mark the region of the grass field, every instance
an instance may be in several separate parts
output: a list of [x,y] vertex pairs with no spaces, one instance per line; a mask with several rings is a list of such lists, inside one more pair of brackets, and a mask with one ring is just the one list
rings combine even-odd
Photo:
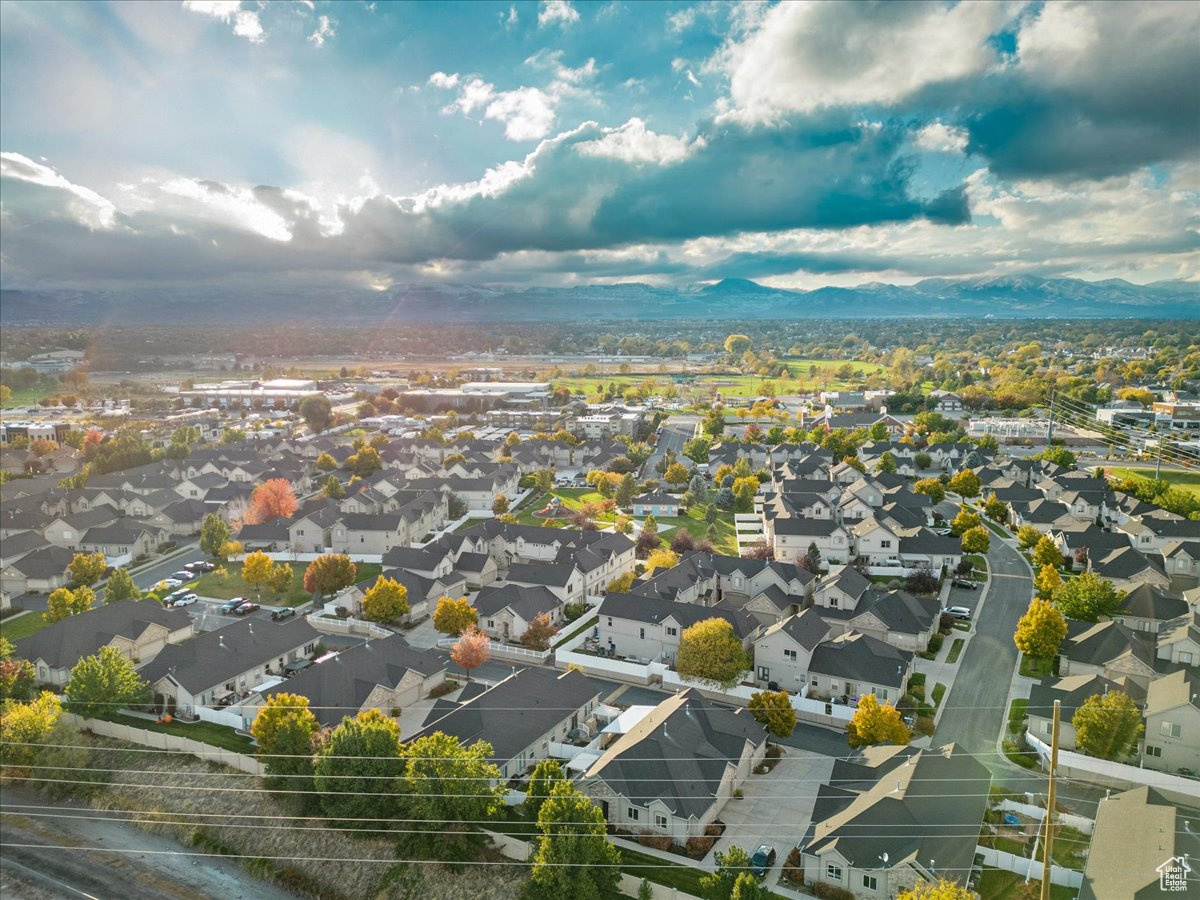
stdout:
[[[690,508],[686,516],[656,518],[660,534],[669,539],[675,528],[684,527],[698,540],[707,537],[708,526],[704,519],[706,506],[697,505]],[[732,512],[721,512],[715,523],[717,535],[713,543],[717,552],[734,556],[738,555]]]
[[12,397],[8,402],[4,403],[4,408],[21,407],[33,405],[43,398],[52,394],[54,390],[43,387],[30,387],[32,388],[13,389]]
[[[1200,472],[1169,470],[1163,470],[1160,474],[1161,479],[1167,481],[1171,486],[1180,488],[1200,498]],[[1149,479],[1153,479],[1156,471],[1152,468],[1106,468],[1105,471],[1120,477],[1137,477]]]
[[231,728],[208,722],[199,722],[187,724],[176,721],[169,723],[161,724],[135,717],[118,714],[103,715],[106,720],[136,728],[161,732],[205,743],[237,753],[249,754],[254,752],[254,744],[251,739],[238,734]]
[[41,611],[31,611],[17,617],[11,617],[0,622],[0,635],[12,642],[25,638],[47,626]]
[[[226,564],[227,575],[223,578],[213,573],[204,574],[191,588],[199,595],[219,599],[230,599],[236,596],[243,596],[258,599],[258,591],[244,581],[241,575],[241,563]],[[281,596],[264,587],[262,591],[262,601],[271,604],[296,606],[309,601],[312,597],[303,587],[303,576],[307,563],[292,563],[293,575],[289,589]],[[357,563],[356,582],[379,576],[383,566],[373,563]]]

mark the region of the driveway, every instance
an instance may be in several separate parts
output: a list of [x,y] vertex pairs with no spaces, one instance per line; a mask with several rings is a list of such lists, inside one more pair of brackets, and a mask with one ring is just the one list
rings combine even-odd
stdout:
[[807,830],[820,786],[829,780],[834,763],[832,758],[800,749],[786,748],[784,756],[772,772],[766,775],[751,775],[742,786],[744,798],[730,799],[719,816],[726,824],[725,833],[704,860],[705,869],[715,870],[715,851],[725,852],[735,844],[751,855],[760,844],[775,847],[777,860],[765,880],[766,887],[772,887],[778,882],[782,866],[791,850],[800,842]]

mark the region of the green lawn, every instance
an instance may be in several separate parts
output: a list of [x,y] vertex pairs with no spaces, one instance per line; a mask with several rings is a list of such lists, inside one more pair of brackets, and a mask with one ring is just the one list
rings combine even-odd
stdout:
[[[700,884],[700,878],[707,872],[691,866],[671,863],[654,856],[620,846],[622,871],[638,879],[646,878],[656,884],[675,889],[698,897],[705,896]],[[779,894],[766,890],[760,895],[770,900],[784,900]],[[747,847],[748,852],[752,852],[753,847]]]
[[[257,599],[258,591],[242,580],[240,563],[230,563],[226,565],[227,575],[223,578],[213,573],[204,574],[191,588],[199,595],[218,599],[230,599],[236,596],[244,596]],[[262,601],[274,605],[296,606],[313,599],[303,587],[303,576],[307,563],[301,562],[292,564],[293,576],[289,590],[281,596],[264,587],[262,591]],[[383,568],[379,563],[356,563],[357,569],[356,581],[362,581],[379,575]]]
[[[1018,892],[1024,882],[1024,877],[1018,874],[988,867],[985,867],[976,888],[981,896],[982,900],[1010,900],[1019,896]],[[1050,892],[1051,900],[1071,900],[1075,895],[1075,891],[1065,886],[1052,885]]]
[[[1169,470],[1162,470],[1159,477],[1172,485],[1200,497],[1200,472]],[[1112,468],[1104,467],[1106,472],[1121,477],[1137,477],[1154,480],[1155,468]]]
[[[687,529],[696,539],[706,538],[708,526],[704,519],[706,506],[697,504],[689,509],[686,516],[655,518],[660,532],[669,540],[673,529],[680,527]],[[713,543],[717,552],[735,556],[738,555],[736,533],[731,512],[720,512],[715,523],[717,535]]]
[[1020,698],[1015,698],[1010,705],[1008,716],[1008,728],[1011,733],[1015,735],[1021,733],[1028,706],[1028,699]]
[[976,554],[967,554],[964,558],[970,560],[976,571],[986,575],[988,571],[988,566],[986,558],[984,556]]
[[[4,408],[21,407],[34,405],[43,398],[55,393],[56,389],[35,386],[29,388],[13,389],[11,400],[4,404]],[[63,391],[69,393],[71,391]]]
[[1037,678],[1050,677],[1053,673],[1055,658],[1042,659],[1027,656],[1022,653],[1019,672],[1023,676]]
[[953,642],[952,646],[948,652],[946,662],[949,663],[955,663],[960,655],[965,644],[965,640],[961,638],[957,638]]
[[947,690],[947,686],[942,683],[937,683],[934,687],[932,693],[932,701],[935,708],[939,706]]
[[44,628],[47,624],[41,612],[37,611],[31,611],[17,617],[11,617],[0,622],[0,635],[12,642],[25,638]]
[[208,722],[199,722],[187,724],[176,721],[164,724],[160,724],[135,717],[115,713],[102,716],[106,720],[125,725],[150,731],[158,731],[209,744],[219,748],[239,753],[250,754],[254,753],[254,743],[250,738],[238,734],[231,728]]

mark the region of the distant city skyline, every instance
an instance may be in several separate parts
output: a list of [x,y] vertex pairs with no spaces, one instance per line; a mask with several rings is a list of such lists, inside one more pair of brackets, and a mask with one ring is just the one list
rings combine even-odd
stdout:
[[48,3],[7,0],[0,7],[0,287],[104,289],[131,286],[297,284],[363,288],[424,281],[548,286],[624,280],[674,285],[736,277],[785,288],[1017,275],[1151,281],[1200,277],[1200,3],[654,3],[614,2],[393,3],[314,0]]

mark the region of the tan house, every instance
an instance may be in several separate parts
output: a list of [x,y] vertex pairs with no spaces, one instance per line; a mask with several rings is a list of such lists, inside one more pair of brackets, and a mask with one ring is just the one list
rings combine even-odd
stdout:
[[1146,725],[1145,729],[1143,765],[1149,768],[1175,773],[1185,771],[1192,775],[1200,773],[1200,670],[1186,669],[1153,681],[1147,690],[1145,712]]

